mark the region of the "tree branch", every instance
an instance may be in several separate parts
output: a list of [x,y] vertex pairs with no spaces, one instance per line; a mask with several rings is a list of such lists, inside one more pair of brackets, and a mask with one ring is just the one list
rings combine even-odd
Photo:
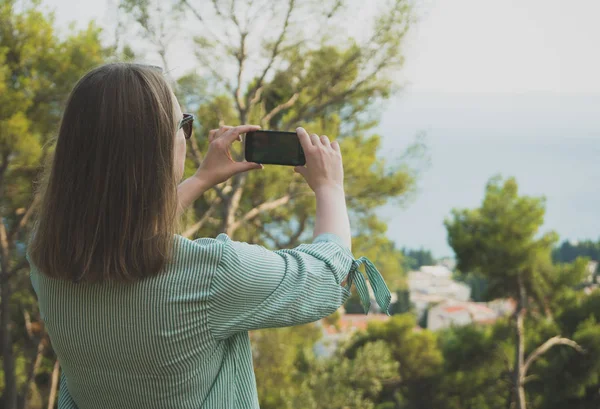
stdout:
[[[353,86],[345,91],[331,97],[331,98],[310,110],[314,115],[318,115],[325,108],[330,105],[341,101],[349,95],[358,91],[361,86],[376,76],[380,65],[374,71],[359,81]],[[283,129],[287,129],[294,123],[310,120],[311,115],[305,115],[306,111],[311,104],[318,99],[322,95],[317,95],[305,104],[304,106],[295,117],[287,121],[283,128]]]
[[221,17],[223,17],[223,14],[220,9],[218,5],[218,1],[216,0],[212,0],[212,1],[216,14],[220,16]]
[[291,198],[291,194],[287,194],[275,200],[263,203],[247,212],[242,218],[234,222],[230,227],[231,230],[235,230],[244,222],[248,221],[252,219],[261,213],[267,211],[272,210],[285,204],[289,202]]
[[306,224],[308,217],[308,216],[305,212],[302,217],[299,221],[299,225],[294,233],[288,240],[285,244],[285,248],[287,248],[294,247],[300,237],[304,232],[306,228]]
[[264,129],[273,117],[281,111],[285,109],[289,108],[297,101],[299,97],[299,93],[297,92],[292,95],[292,96],[287,102],[280,104],[274,108],[267,114],[261,119],[261,125]]
[[207,32],[208,32],[215,42],[224,48],[229,49],[229,47],[222,42],[219,37],[212,32],[208,27],[205,20],[197,10],[193,7],[192,6],[188,0],[181,0],[182,3],[188,7],[188,8],[192,13],[200,22],[205,23],[205,28]]
[[580,345],[573,341],[567,338],[563,338],[559,336],[556,336],[549,339],[543,344],[534,350],[529,356],[526,360],[523,366],[522,371],[523,376],[526,376],[529,368],[533,362],[550,349],[555,346],[560,345],[566,345],[571,347],[581,354],[585,353],[585,351]]
[[241,35],[243,33],[243,29],[242,29],[240,24],[235,13],[235,1],[237,0],[231,0],[230,7],[230,13],[229,17],[238,29],[238,31]]
[[230,197],[226,204],[225,218],[223,222],[223,227],[222,229],[225,234],[232,236],[237,226],[234,227],[235,223],[235,214],[239,206],[243,192],[243,188],[247,177],[246,173],[235,175],[233,183]]
[[[261,86],[255,91],[254,96],[249,102],[248,105],[250,107],[257,103],[262,95],[263,87]],[[248,95],[250,95],[249,93]]]
[[191,157],[194,162],[195,166],[198,167],[201,165],[203,158],[202,154],[198,146],[198,145],[197,141],[195,137],[189,138],[190,146]]
[[[267,237],[269,239],[273,242],[276,248],[280,249],[285,248],[283,244],[274,236],[268,231],[268,230],[264,229],[262,231]],[[259,228],[263,227],[262,224],[259,219],[255,219],[254,221],[255,225]]]
[[55,362],[54,367],[52,373],[51,387],[49,395],[48,405],[47,409],[53,409],[56,398],[57,393],[59,376],[60,372],[60,367],[58,359]]
[[6,228],[4,222],[0,217],[0,256],[2,259],[3,263],[2,263],[4,267],[2,272],[7,276],[9,275],[8,267],[9,259],[8,261],[9,251],[9,247]]
[[238,60],[238,64],[237,85],[235,91],[234,96],[239,113],[241,122],[242,124],[246,122],[246,104],[242,96],[242,78],[246,60],[246,42],[247,32],[240,32],[240,48],[236,55],[236,59]]
[[217,70],[213,67],[212,62],[207,59],[202,53],[196,52],[195,54],[204,67],[208,68],[212,75],[224,84],[225,87],[228,91],[233,92],[233,88],[230,82]]
[[16,225],[8,235],[8,241],[11,242],[15,236],[26,224],[31,217],[36,208],[39,203],[40,199],[40,194],[35,194],[32,202],[19,221]]
[[10,152],[7,150],[3,152],[2,156],[2,160],[0,163],[0,193],[2,193],[3,189],[3,184],[4,176],[8,167],[8,159]]
[[285,35],[289,26],[289,21],[295,5],[295,0],[289,0],[288,7],[286,15],[282,29],[273,47],[269,61],[263,71],[261,75],[256,83],[248,93],[248,98],[252,98],[253,102],[256,98],[256,94],[263,84],[265,78],[268,73],[272,67],[275,60],[279,54],[279,48],[285,37]]
[[36,350],[36,354],[35,358],[31,360],[26,382],[23,384],[20,396],[19,403],[19,408],[25,408],[29,389],[30,389],[34,379],[36,373],[41,365],[41,363],[45,346],[41,339],[37,344]]
[[524,377],[523,380],[523,384],[527,384],[529,382],[534,380],[539,379],[539,376],[534,374],[535,375],[529,375]]
[[211,205],[203,215],[200,220],[183,232],[182,236],[186,238],[190,238],[194,234],[203,226],[210,217],[215,210],[217,206],[221,201],[220,199],[215,199],[211,204]]

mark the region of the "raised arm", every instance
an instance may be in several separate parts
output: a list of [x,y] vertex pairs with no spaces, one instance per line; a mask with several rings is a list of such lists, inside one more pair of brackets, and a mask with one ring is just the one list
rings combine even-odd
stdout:
[[301,174],[315,193],[317,204],[314,238],[324,233],[330,233],[338,236],[349,249],[351,248],[351,238],[350,227],[345,197],[343,180],[344,176],[340,146],[336,141],[330,142],[327,136],[309,135],[304,128],[298,128],[297,133],[304,151],[306,159],[306,167],[296,167],[295,171]]

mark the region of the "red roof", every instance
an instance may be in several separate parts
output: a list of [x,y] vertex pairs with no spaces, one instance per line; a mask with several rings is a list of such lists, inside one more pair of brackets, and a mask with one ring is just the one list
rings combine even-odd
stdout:
[[369,322],[375,322],[373,321],[383,322],[389,320],[389,316],[385,314],[371,314],[367,315],[359,314],[346,314],[341,316],[337,324],[339,331],[334,325],[329,325],[322,321],[325,332],[329,335],[333,335],[339,333],[346,333],[359,330],[364,331],[367,327]]

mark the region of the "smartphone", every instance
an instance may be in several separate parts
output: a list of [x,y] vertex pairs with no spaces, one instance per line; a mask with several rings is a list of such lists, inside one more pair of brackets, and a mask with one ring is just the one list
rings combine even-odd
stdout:
[[250,162],[254,162],[262,164],[270,164],[294,166],[302,166],[306,164],[304,153],[298,137],[295,132],[287,132],[264,130],[247,132],[245,142],[245,159]]

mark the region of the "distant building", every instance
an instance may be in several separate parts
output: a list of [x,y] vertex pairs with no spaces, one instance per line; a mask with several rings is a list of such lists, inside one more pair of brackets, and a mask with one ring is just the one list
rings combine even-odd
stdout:
[[456,261],[454,258],[448,257],[444,257],[446,258],[439,259],[436,264],[446,267],[448,270],[453,271],[456,269]]
[[586,277],[585,281],[588,283],[594,283],[595,281],[596,273],[598,266],[598,261],[597,261],[592,260],[587,263],[586,268]]
[[419,319],[424,315],[428,307],[446,300],[468,301],[470,298],[471,290],[468,285],[452,280],[452,273],[446,266],[424,266],[418,271],[409,272],[408,277],[408,284],[410,295],[410,302],[414,305],[416,314]]
[[498,314],[490,308],[485,303],[465,302],[457,302],[447,301],[430,308],[427,317],[427,329],[434,331],[453,326],[458,326],[467,325],[471,323],[492,323],[498,318]]
[[315,355],[322,357],[329,357],[334,353],[340,343],[348,340],[352,335],[358,331],[364,331],[370,322],[384,322],[389,320],[390,316],[383,314],[373,314],[369,313],[368,315],[360,314],[342,314],[336,325],[331,325],[322,320],[318,321],[317,324],[322,329],[323,335],[322,339],[315,344],[314,349]]
[[467,325],[472,323],[487,324],[493,323],[499,318],[514,312],[514,303],[510,300],[498,300],[491,303],[467,302],[461,302],[448,300],[430,308],[427,314],[427,329],[434,331],[453,326],[458,326]]

